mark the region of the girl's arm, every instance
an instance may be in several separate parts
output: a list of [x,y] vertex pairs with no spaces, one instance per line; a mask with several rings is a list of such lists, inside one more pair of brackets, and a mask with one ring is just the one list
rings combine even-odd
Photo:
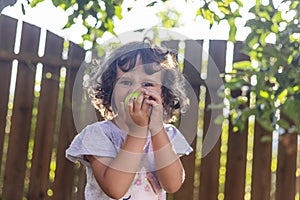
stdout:
[[185,174],[184,169],[180,160],[178,156],[173,148],[165,129],[160,129],[162,130],[152,136],[152,143],[155,160],[156,164],[157,174],[159,181],[163,189],[170,193],[173,193],[179,190],[185,179]]
[[147,138],[148,132],[148,123],[149,119],[148,115],[149,109],[149,105],[143,104],[143,95],[139,95],[135,102],[133,98],[130,99],[127,106],[127,111],[125,111],[125,107],[123,103],[121,103],[121,108],[118,113],[128,126],[128,131],[127,136],[116,158],[101,158],[92,156],[88,156],[94,175],[98,183],[103,191],[109,196],[115,199],[118,199],[124,196],[128,190],[133,180],[138,169],[141,158],[143,154]]
[[134,178],[140,162],[140,160],[143,154],[143,150],[147,139],[141,138],[137,138],[133,136],[128,135],[124,142],[122,147],[116,158],[100,157],[93,156],[91,155],[87,156],[89,161],[95,177],[99,185],[104,192],[109,196],[114,199],[118,199],[124,196],[128,190]]
[[145,102],[152,106],[152,110],[150,118],[149,127],[150,133],[151,131],[152,146],[154,154],[156,168],[159,181],[161,185],[167,192],[172,193],[176,192],[180,188],[183,183],[184,179],[184,169],[179,158],[174,150],[167,134],[164,128],[163,123],[163,112],[162,97],[158,92],[151,89],[148,89],[145,93],[153,98],[145,100],[147,101]]

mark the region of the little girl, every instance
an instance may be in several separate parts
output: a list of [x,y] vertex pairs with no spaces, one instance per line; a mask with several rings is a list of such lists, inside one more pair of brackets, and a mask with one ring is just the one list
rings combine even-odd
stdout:
[[[105,120],[91,124],[85,128],[75,137],[70,146],[66,151],[66,157],[74,162],[79,161],[86,166],[87,180],[85,191],[85,200],[108,200],[112,199],[133,200],[166,200],[166,192],[173,193],[180,188],[184,180],[184,170],[179,156],[188,154],[193,150],[183,136],[175,126],[168,124],[178,112],[186,109],[188,105],[188,99],[184,91],[183,78],[177,70],[177,63],[173,54],[169,51],[152,43],[148,38],[141,42],[131,42],[116,49],[88,80],[88,91],[93,104],[101,113]],[[136,96],[128,97],[126,101],[125,98],[134,91]]]

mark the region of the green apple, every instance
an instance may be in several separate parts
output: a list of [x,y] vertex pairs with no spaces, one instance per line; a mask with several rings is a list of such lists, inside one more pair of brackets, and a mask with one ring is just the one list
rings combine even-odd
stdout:
[[135,91],[137,92],[133,92],[127,95],[126,99],[125,97],[124,105],[127,106],[130,99],[132,97],[133,97],[135,101],[141,93],[142,92]]

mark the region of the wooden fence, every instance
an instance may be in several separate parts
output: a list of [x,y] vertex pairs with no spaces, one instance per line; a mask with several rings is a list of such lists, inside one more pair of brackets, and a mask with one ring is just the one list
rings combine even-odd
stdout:
[[[56,199],[60,200],[83,199],[83,195],[85,180],[85,173],[83,167],[74,164],[65,159],[65,150],[76,133],[72,112],[72,91],[77,71],[85,57],[85,51],[72,42],[68,42],[50,32],[6,16],[0,14],[0,168],[0,197],[5,200],[32,199]],[[190,83],[198,99],[197,107],[191,111],[194,116],[183,132],[192,132],[196,136],[192,143],[195,151],[188,156],[183,157],[182,161],[186,170],[186,180],[182,188],[176,194],[168,195],[168,199],[181,200],[214,200],[218,199],[233,200],[249,199],[256,200],[290,200],[299,199],[300,184],[299,179],[300,174],[297,138],[296,134],[284,135],[280,137],[275,133],[267,132],[251,117],[243,133],[235,133],[230,130],[232,125],[229,120],[220,125],[213,124],[210,117],[215,118],[218,113],[209,111],[208,106],[213,98],[222,101],[216,94],[219,85],[212,82],[220,74],[214,74],[211,67],[216,66],[221,73],[225,71],[229,55],[232,54],[232,62],[248,59],[246,55],[240,54],[241,42],[232,45],[226,41],[188,41],[166,41],[166,45],[176,50],[184,44],[184,51],[183,71]],[[208,154],[202,158],[201,143],[209,131],[217,134],[216,143]],[[273,142],[261,142],[263,136],[273,137]],[[202,56],[204,51],[211,57]]]

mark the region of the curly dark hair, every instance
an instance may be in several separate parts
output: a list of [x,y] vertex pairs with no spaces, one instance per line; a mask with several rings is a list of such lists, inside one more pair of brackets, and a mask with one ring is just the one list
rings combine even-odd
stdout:
[[112,97],[117,75],[117,68],[121,69],[123,72],[127,72],[135,68],[137,59],[141,59],[142,65],[151,66],[144,69],[146,74],[152,74],[162,69],[162,94],[165,120],[168,121],[173,120],[176,113],[185,112],[189,105],[189,100],[185,92],[185,84],[183,76],[178,70],[178,64],[176,60],[176,54],[170,50],[154,44],[149,38],[145,38],[142,42],[131,42],[115,49],[102,64],[99,64],[94,72],[90,74],[90,77],[87,81],[87,85],[88,93],[95,108],[99,110],[104,119],[111,119],[114,115],[114,106],[112,101]]

